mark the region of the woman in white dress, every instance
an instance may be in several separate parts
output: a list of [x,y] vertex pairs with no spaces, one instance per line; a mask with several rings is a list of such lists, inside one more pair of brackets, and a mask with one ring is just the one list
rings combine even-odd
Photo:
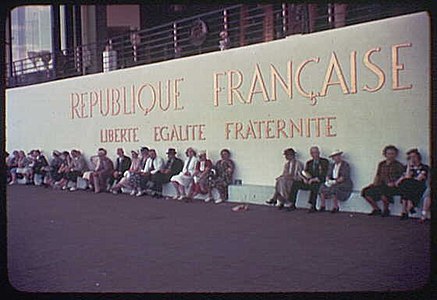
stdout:
[[198,159],[197,159],[195,150],[190,147],[185,152],[188,159],[185,160],[183,170],[178,174],[172,177],[170,181],[172,182],[175,187],[177,195],[173,197],[174,199],[183,200],[186,196],[185,190],[189,187],[193,180],[193,176]]

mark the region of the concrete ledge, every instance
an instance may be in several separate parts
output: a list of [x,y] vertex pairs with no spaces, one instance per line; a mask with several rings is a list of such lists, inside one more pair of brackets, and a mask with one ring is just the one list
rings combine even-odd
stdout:
[[[229,202],[248,203],[266,205],[265,201],[270,199],[274,192],[274,186],[248,185],[231,185],[229,188]],[[359,191],[354,191],[348,200],[340,203],[340,210],[345,212],[368,213],[372,210],[370,206],[361,196]],[[309,191],[299,190],[297,197],[296,206],[299,208],[309,208],[308,200],[309,196]],[[401,216],[402,209],[399,196],[394,196],[394,204],[390,204],[391,215]],[[417,213],[412,216],[419,218],[422,205],[422,201],[417,209],[416,209]],[[326,206],[328,210],[332,207],[332,200],[326,200]],[[318,197],[317,204],[318,209],[320,206],[320,200]],[[379,200],[378,204],[382,209],[382,202]]]

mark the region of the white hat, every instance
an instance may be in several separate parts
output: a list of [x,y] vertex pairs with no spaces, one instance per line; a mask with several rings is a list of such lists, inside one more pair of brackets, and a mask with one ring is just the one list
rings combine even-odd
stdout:
[[331,157],[338,155],[340,155],[344,152],[338,149],[336,150],[335,150],[328,156]]

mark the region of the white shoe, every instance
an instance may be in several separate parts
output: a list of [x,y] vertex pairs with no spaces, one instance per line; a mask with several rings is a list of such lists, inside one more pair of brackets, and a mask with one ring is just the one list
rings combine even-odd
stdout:
[[15,183],[16,182],[12,181],[8,184],[10,185],[14,185]]
[[176,195],[171,198],[174,200],[179,200],[177,199],[181,196]]
[[211,197],[208,197],[203,200],[206,202],[210,202],[212,200]]
[[112,194],[117,195],[118,193],[118,192],[114,190],[113,189]]
[[142,196],[142,194],[143,196],[145,192],[143,191],[137,191],[139,192],[135,195],[138,197]]
[[62,190],[66,190],[67,188],[67,186],[63,186],[62,189]]
[[219,198],[214,201],[216,205],[217,204],[224,202],[223,201],[223,199]]
[[132,190],[130,194],[131,196],[135,196],[136,192],[135,190]]
[[76,187],[72,187],[68,190],[72,191],[72,192],[77,190],[77,188]]
[[184,199],[185,197],[186,196],[182,195],[177,198],[179,201],[180,201]]

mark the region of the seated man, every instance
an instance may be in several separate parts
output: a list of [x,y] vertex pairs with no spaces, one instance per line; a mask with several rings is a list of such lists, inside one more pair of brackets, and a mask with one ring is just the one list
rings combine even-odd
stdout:
[[184,164],[182,160],[176,157],[176,150],[173,148],[168,148],[167,155],[168,159],[161,169],[159,171],[152,175],[151,179],[154,184],[154,190],[157,196],[160,197],[162,196],[162,185],[165,183],[169,183],[172,176],[179,174],[182,170]]
[[96,167],[94,171],[90,175],[90,182],[94,189],[95,193],[99,193],[102,189],[106,189],[107,182],[112,174],[114,169],[113,162],[107,156],[107,151],[103,148],[98,148],[98,159]]
[[[44,182],[44,178],[48,170],[48,162],[45,156],[41,154],[41,150],[34,150],[32,156],[33,154],[34,160],[33,158],[32,172],[33,174],[37,174],[41,176],[42,180],[41,182]],[[36,181],[35,184],[37,184]]]
[[327,173],[329,166],[329,160],[325,158],[320,157],[320,151],[318,147],[314,146],[310,148],[310,154],[312,159],[306,162],[304,174],[309,175],[302,180],[304,181],[297,181],[293,184],[292,189],[290,193],[290,200],[293,206],[294,204],[295,206],[297,193],[299,189],[306,190],[310,190],[309,202],[311,206],[308,212],[312,213],[317,211],[316,206],[318,192],[320,187],[325,181]]
[[114,172],[113,173],[109,183],[111,187],[112,187],[114,183],[117,184],[123,177],[124,173],[128,170],[129,170],[131,163],[131,158],[127,156],[124,154],[124,150],[122,148],[118,148],[116,154],[117,152],[117,158]]
[[[404,167],[399,161],[395,160],[398,155],[398,150],[395,146],[389,145],[384,148],[383,153],[386,159],[378,164],[376,175],[372,184],[362,189],[361,196],[372,206],[373,210],[369,215],[375,215],[390,216],[389,203],[393,201],[393,196],[400,194],[399,188],[395,185],[397,180],[403,175]],[[382,200],[384,208],[382,213],[375,201],[381,200]]]
[[150,149],[148,152],[149,157],[146,161],[144,168],[140,174],[140,182],[136,186],[137,192],[136,196],[141,196],[146,193],[146,189],[151,189],[153,185],[153,181],[151,181],[152,175],[156,174],[160,170],[164,164],[163,158],[157,156],[155,149]]
[[291,190],[293,185],[296,181],[302,181],[303,177],[301,173],[303,169],[303,164],[295,158],[295,152],[293,148],[287,148],[283,153],[287,161],[284,166],[283,172],[280,176],[276,178],[275,190],[274,194],[270,200],[266,201],[266,203],[271,204],[275,204],[279,201],[280,202],[279,209],[286,207],[288,211],[294,210],[296,209],[295,205],[288,200],[290,195]]
[[72,150],[71,153],[73,159],[72,161],[72,165],[71,170],[67,172],[66,176],[68,180],[73,182],[75,185],[70,188],[70,191],[74,191],[77,190],[77,178],[82,176],[84,172],[88,171],[88,167],[85,159],[82,154],[79,150]]

